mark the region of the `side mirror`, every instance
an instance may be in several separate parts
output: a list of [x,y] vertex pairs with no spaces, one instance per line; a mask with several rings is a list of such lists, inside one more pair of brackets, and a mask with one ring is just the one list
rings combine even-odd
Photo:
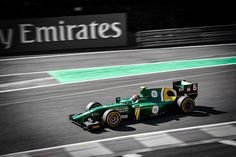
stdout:
[[122,98],[118,97],[116,99],[116,103],[120,103],[120,99]]

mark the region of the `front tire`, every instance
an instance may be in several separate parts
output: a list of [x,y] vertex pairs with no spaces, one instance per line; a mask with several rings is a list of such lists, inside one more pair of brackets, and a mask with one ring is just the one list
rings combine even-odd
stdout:
[[86,107],[86,111],[91,110],[93,108],[97,107],[102,106],[102,104],[98,102],[92,102],[88,103]]
[[177,101],[177,103],[181,111],[185,113],[190,113],[194,111],[195,107],[195,103],[193,99],[187,96],[181,96]]
[[119,112],[115,110],[110,110],[112,109],[105,111],[102,118],[104,122],[105,123],[109,126],[107,127],[114,128],[116,127],[120,124],[121,120],[121,116]]

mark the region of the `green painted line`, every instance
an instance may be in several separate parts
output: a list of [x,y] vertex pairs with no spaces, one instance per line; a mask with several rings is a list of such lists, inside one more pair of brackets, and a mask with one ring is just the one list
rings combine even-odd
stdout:
[[171,61],[152,63],[141,64],[121,65],[117,66],[99,67],[89,68],[75,69],[63,70],[49,71],[48,74],[55,78],[55,79],[61,83],[69,83],[84,82],[88,81],[105,79],[122,77],[139,75],[155,73],[167,72],[172,71],[192,69],[211,67],[236,64],[236,56],[231,56],[233,57],[227,57],[215,58],[205,59],[185,60]]

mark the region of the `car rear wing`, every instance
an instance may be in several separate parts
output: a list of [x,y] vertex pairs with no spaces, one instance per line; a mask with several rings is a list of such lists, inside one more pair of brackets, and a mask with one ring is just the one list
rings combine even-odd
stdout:
[[173,88],[176,92],[177,93],[177,97],[184,96],[182,95],[187,95],[193,99],[195,99],[197,97],[198,93],[198,83],[192,83],[186,81],[186,80],[183,80],[179,81],[174,81],[173,84]]

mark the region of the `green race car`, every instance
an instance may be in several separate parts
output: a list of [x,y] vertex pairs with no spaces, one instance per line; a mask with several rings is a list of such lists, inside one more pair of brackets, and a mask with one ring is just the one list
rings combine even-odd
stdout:
[[130,118],[139,121],[143,117],[154,117],[170,111],[176,106],[184,113],[189,113],[193,111],[195,107],[195,103],[194,99],[198,96],[198,83],[191,83],[184,80],[173,82],[173,88],[149,88],[142,86],[140,90],[140,95],[134,95],[129,98],[122,99],[119,97],[116,98],[116,102],[111,104],[103,105],[97,102],[90,102],[86,107],[86,112],[77,114],[73,114],[68,117],[72,122],[77,124],[85,129],[90,131],[94,131],[99,129],[103,129],[105,125],[111,128],[115,128],[120,124],[122,120]]

